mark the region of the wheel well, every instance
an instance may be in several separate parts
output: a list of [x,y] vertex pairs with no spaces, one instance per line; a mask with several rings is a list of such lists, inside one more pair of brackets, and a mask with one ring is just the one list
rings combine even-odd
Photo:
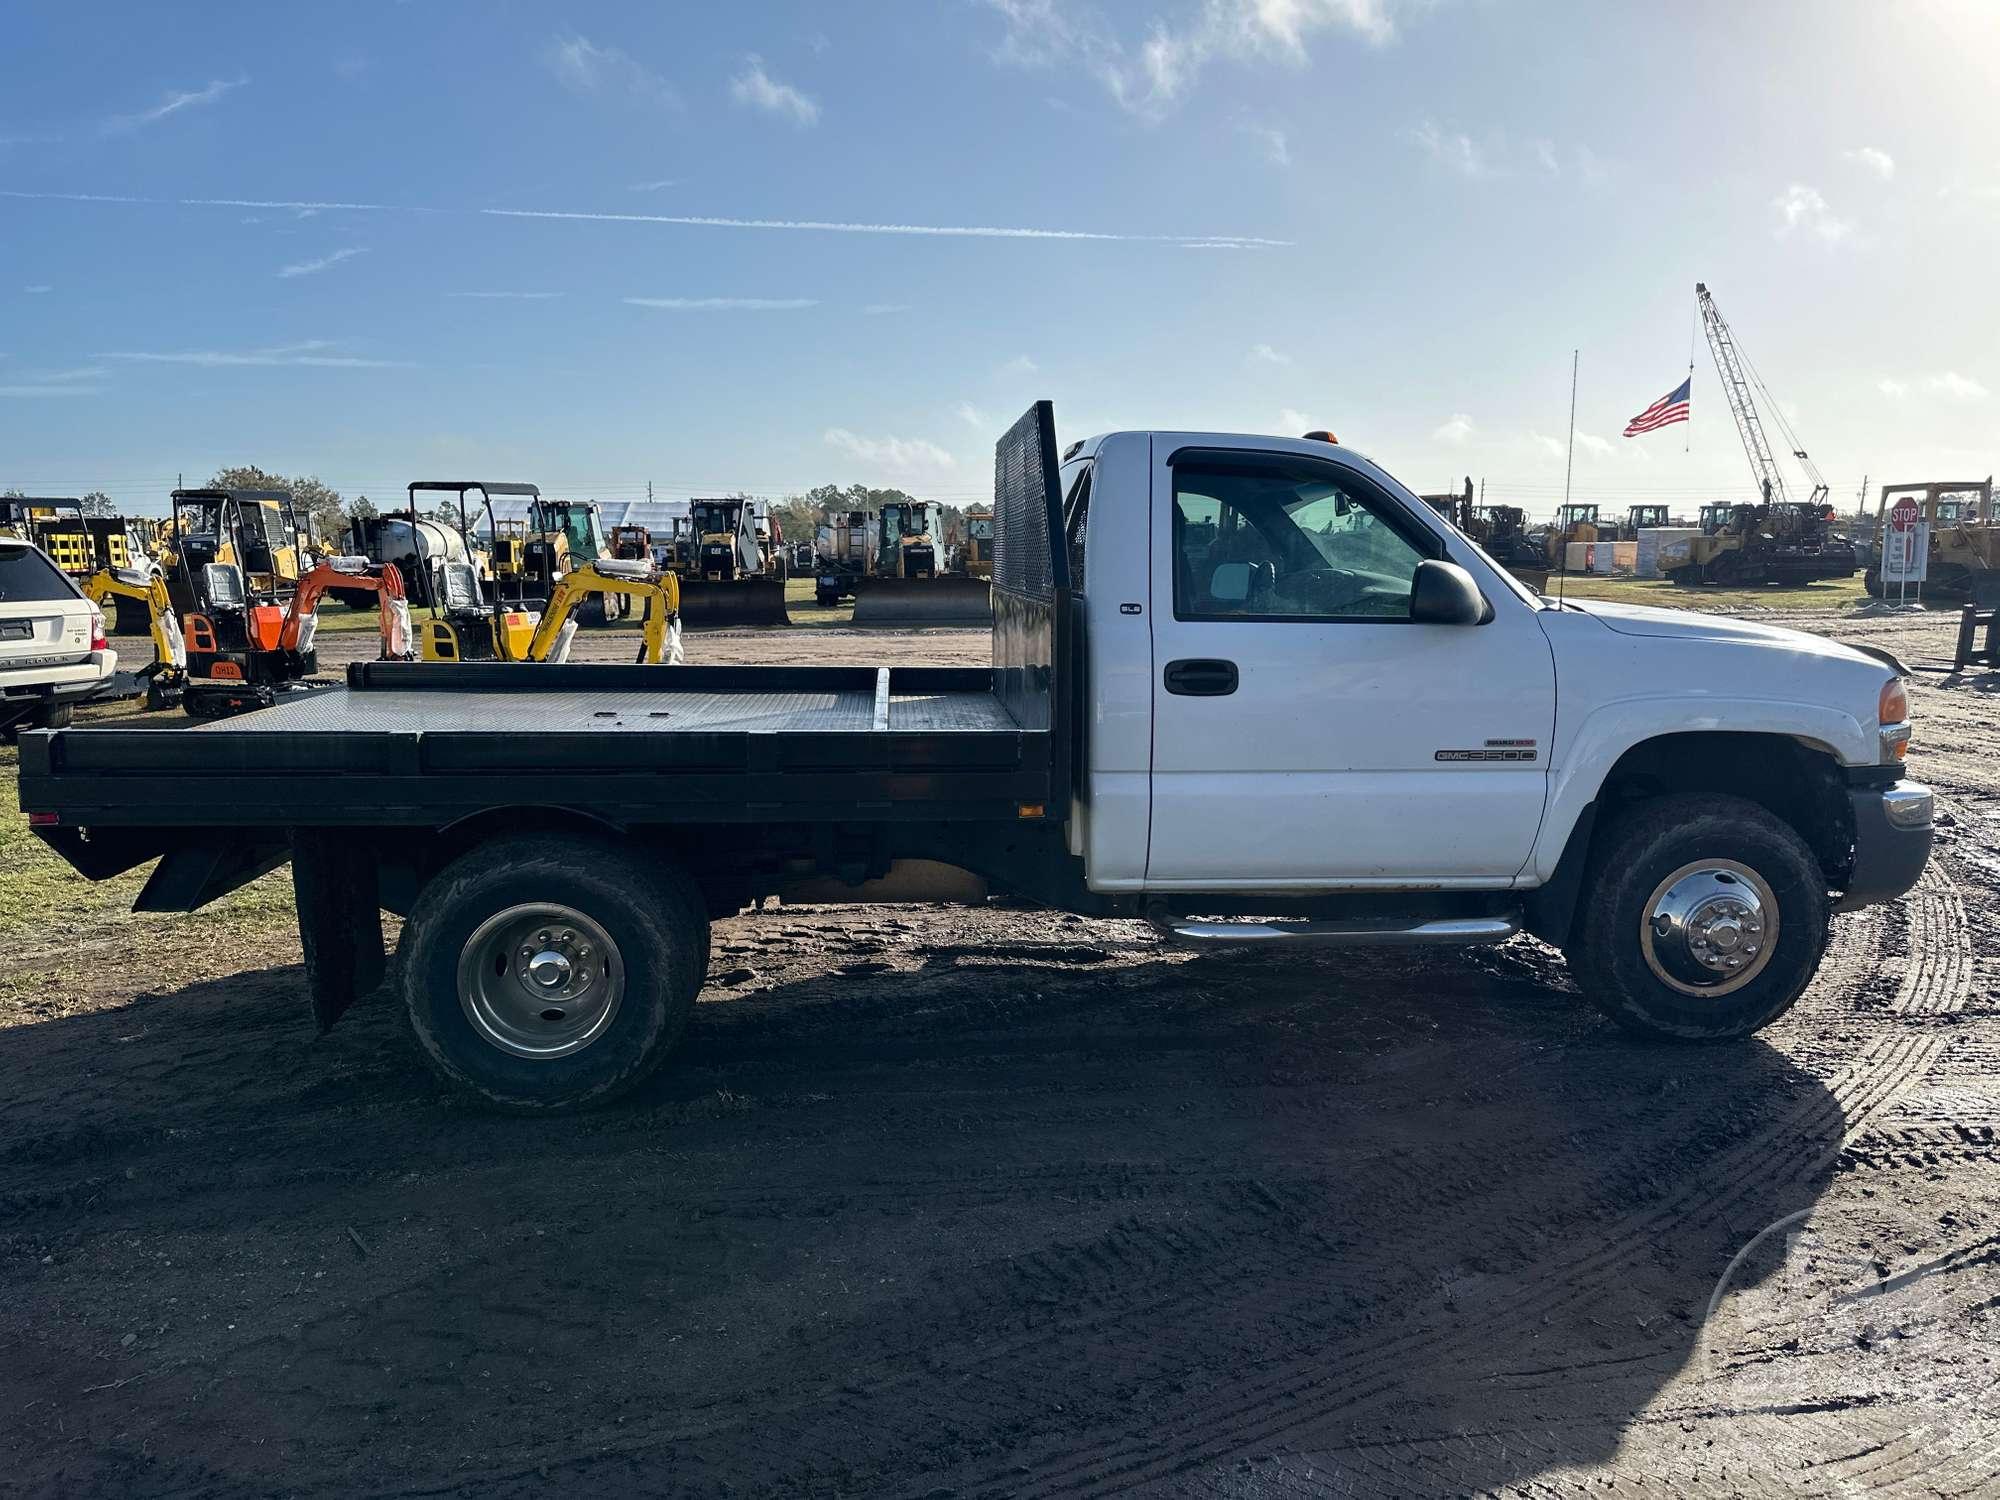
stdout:
[[1740,732],[1691,732],[1659,736],[1628,748],[1608,773],[1598,795],[1600,824],[1627,803],[1655,796],[1703,792],[1724,793],[1755,802],[1791,826],[1812,849],[1830,883],[1837,886],[1847,875],[1852,843],[1851,813],[1839,764],[1832,754],[1784,735]]
[[1794,829],[1814,853],[1831,888],[1843,888],[1851,867],[1853,839],[1852,812],[1837,759],[1830,752],[1780,734],[1693,731],[1659,736],[1636,744],[1619,757],[1576,825],[1552,878],[1528,896],[1525,925],[1537,936],[1558,946],[1565,945],[1594,839],[1626,807],[1649,798],[1678,794],[1723,793],[1757,803]]

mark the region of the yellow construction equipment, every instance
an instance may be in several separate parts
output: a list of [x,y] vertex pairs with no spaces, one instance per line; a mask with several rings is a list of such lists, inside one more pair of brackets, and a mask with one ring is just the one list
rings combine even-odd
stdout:
[[154,651],[154,661],[137,675],[146,682],[147,709],[156,711],[179,704],[186,677],[187,658],[184,638],[164,580],[159,574],[130,569],[101,569],[82,584],[84,595],[102,609],[109,601],[114,607],[127,602],[143,610]]
[[885,502],[876,514],[869,572],[855,583],[855,625],[913,626],[930,625],[986,625],[991,623],[990,587],[986,578],[951,575],[943,570],[942,518],[932,501]]
[[992,556],[994,537],[994,514],[990,506],[974,505],[965,512],[965,537],[962,556],[962,572],[969,577],[990,580],[992,571]]
[[1573,543],[1590,543],[1600,539],[1599,506],[1593,503],[1570,503],[1559,506],[1555,522],[1544,535],[1544,552],[1547,565],[1552,571],[1565,570],[1568,544]]
[[[1977,481],[1934,481],[1884,485],[1879,495],[1877,515],[1878,539],[1885,535],[1888,508],[1905,496],[1917,503],[1921,520],[1930,524],[1929,551],[1921,594],[1962,598],[1985,610],[2000,605],[2000,521],[1993,509],[1993,478]],[[1879,558],[1870,564],[1863,578],[1867,593],[1882,598],[1883,586]]]
[[649,562],[613,559],[583,564],[559,578],[544,610],[507,609],[497,600],[482,602],[469,566],[455,563],[445,570],[443,597],[433,615],[419,623],[420,659],[432,662],[493,661],[527,663],[566,661],[578,626],[577,614],[592,597],[611,595],[645,612],[643,638],[636,659],[639,664],[678,665],[683,661],[678,579],[655,572]]
[[740,496],[691,500],[689,534],[682,579],[681,603],[690,626],[789,625],[782,560],[772,551],[772,538],[759,527],[755,501]]

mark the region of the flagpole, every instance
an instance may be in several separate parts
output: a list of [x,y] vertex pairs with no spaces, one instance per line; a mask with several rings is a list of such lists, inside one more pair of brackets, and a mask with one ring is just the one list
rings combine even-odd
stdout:
[[1569,419],[1568,450],[1567,449],[1564,504],[1566,508],[1570,502],[1571,496],[1571,479],[1573,468],[1573,458],[1578,361],[1579,351],[1573,349],[1572,386]]
[[1575,415],[1579,350],[1573,348],[1571,395],[1563,509],[1556,519],[1556,544],[1560,550],[1558,602],[1562,600],[1566,588],[1568,533],[1565,523],[1566,512],[1570,503],[1575,427]]

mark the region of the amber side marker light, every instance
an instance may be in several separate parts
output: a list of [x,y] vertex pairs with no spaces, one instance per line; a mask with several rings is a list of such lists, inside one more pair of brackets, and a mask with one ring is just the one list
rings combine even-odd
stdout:
[[1017,818],[1022,819],[1040,819],[1046,817],[1046,805],[1039,803],[1022,803],[1017,806]]
[[1901,679],[1893,679],[1882,686],[1878,701],[1878,719],[1882,762],[1902,761],[1906,758],[1910,737],[1908,693]]

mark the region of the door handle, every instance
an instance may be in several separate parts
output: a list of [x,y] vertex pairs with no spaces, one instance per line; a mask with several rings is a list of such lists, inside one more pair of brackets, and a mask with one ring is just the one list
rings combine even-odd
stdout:
[[1234,693],[1238,685],[1238,670],[1235,662],[1213,659],[1180,659],[1168,663],[1164,671],[1163,682],[1167,693],[1185,696],[1226,696]]

